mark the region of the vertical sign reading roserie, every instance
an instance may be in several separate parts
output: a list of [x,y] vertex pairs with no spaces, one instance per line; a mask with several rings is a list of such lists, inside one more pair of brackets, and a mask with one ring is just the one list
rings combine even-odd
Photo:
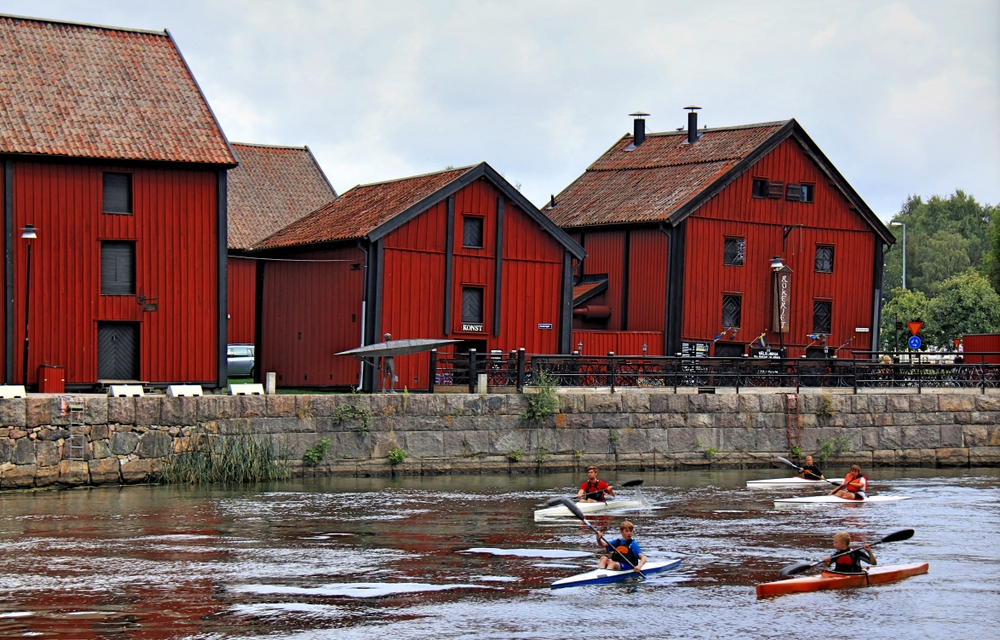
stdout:
[[786,267],[776,272],[775,282],[774,303],[774,312],[772,324],[772,331],[776,333],[789,333],[790,305],[790,282],[792,271]]

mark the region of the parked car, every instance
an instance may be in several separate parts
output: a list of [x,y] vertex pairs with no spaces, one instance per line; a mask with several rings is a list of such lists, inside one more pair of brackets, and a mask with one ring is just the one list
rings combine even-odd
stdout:
[[229,344],[227,347],[227,375],[230,377],[253,377],[255,356],[254,353],[254,345],[250,344]]

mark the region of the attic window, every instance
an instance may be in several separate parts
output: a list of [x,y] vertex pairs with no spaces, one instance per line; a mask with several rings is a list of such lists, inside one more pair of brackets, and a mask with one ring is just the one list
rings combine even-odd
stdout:
[[790,183],[787,187],[786,194],[786,199],[789,201],[794,201],[810,203],[814,201],[814,185],[808,184],[794,184]]
[[753,179],[752,194],[754,198],[768,198],[768,181],[765,179]]
[[472,248],[483,248],[483,218],[477,217],[465,216],[463,220],[463,247]]
[[132,215],[132,174],[118,173],[103,173],[103,179],[102,212],[112,214],[123,214]]

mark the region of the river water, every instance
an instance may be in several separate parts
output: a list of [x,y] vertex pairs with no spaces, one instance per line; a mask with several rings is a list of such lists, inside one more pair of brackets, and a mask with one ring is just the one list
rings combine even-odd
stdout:
[[[583,475],[328,479],[233,490],[148,486],[0,493],[0,636],[154,638],[608,638],[817,638],[821,637],[966,638],[1000,637],[997,625],[1000,576],[1000,470],[877,469],[871,484],[880,493],[913,496],[898,503],[774,508],[775,495],[808,494],[809,490],[747,490],[745,480],[783,475],[781,471],[692,471],[646,474],[641,496],[652,506],[621,514],[593,516],[590,521],[613,532],[624,515],[636,524],[636,536],[650,560],[682,558],[681,569],[634,582],[556,590],[548,588],[554,580],[596,567],[598,557],[593,535],[575,518],[539,525],[531,515],[548,497],[572,494]],[[782,565],[827,556],[834,532],[847,529],[859,538],[877,539],[903,527],[917,530],[912,540],[875,547],[880,564],[929,561],[931,573],[892,584],[756,600],[754,584],[775,579]],[[601,475],[614,484],[640,476],[610,472]]]

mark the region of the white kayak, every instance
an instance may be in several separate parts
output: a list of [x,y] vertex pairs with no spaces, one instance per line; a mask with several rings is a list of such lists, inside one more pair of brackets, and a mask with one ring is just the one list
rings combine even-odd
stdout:
[[[557,580],[551,585],[551,589],[617,582],[632,577],[640,577],[632,570],[622,570],[599,569]],[[675,569],[681,565],[681,559],[664,562],[647,562],[642,568],[642,574],[647,575]]]
[[788,478],[779,478],[755,480],[748,480],[746,484],[748,488],[763,489],[778,487],[800,487],[813,486],[828,487],[832,485],[839,485],[842,480],[833,481],[825,480],[807,479],[800,477],[792,477]]
[[870,496],[862,500],[853,500],[831,495],[821,495],[817,496],[802,497],[779,499],[774,501],[775,505],[800,504],[854,504],[873,503],[892,502],[911,499],[911,496],[902,496],[880,495]]
[[[643,501],[635,500],[615,500],[617,501],[597,502],[579,502],[575,505],[585,514],[596,513],[613,510],[640,507],[644,505]],[[560,505],[534,511],[534,517],[535,521],[540,521],[554,518],[571,517],[575,516],[565,505]]]

